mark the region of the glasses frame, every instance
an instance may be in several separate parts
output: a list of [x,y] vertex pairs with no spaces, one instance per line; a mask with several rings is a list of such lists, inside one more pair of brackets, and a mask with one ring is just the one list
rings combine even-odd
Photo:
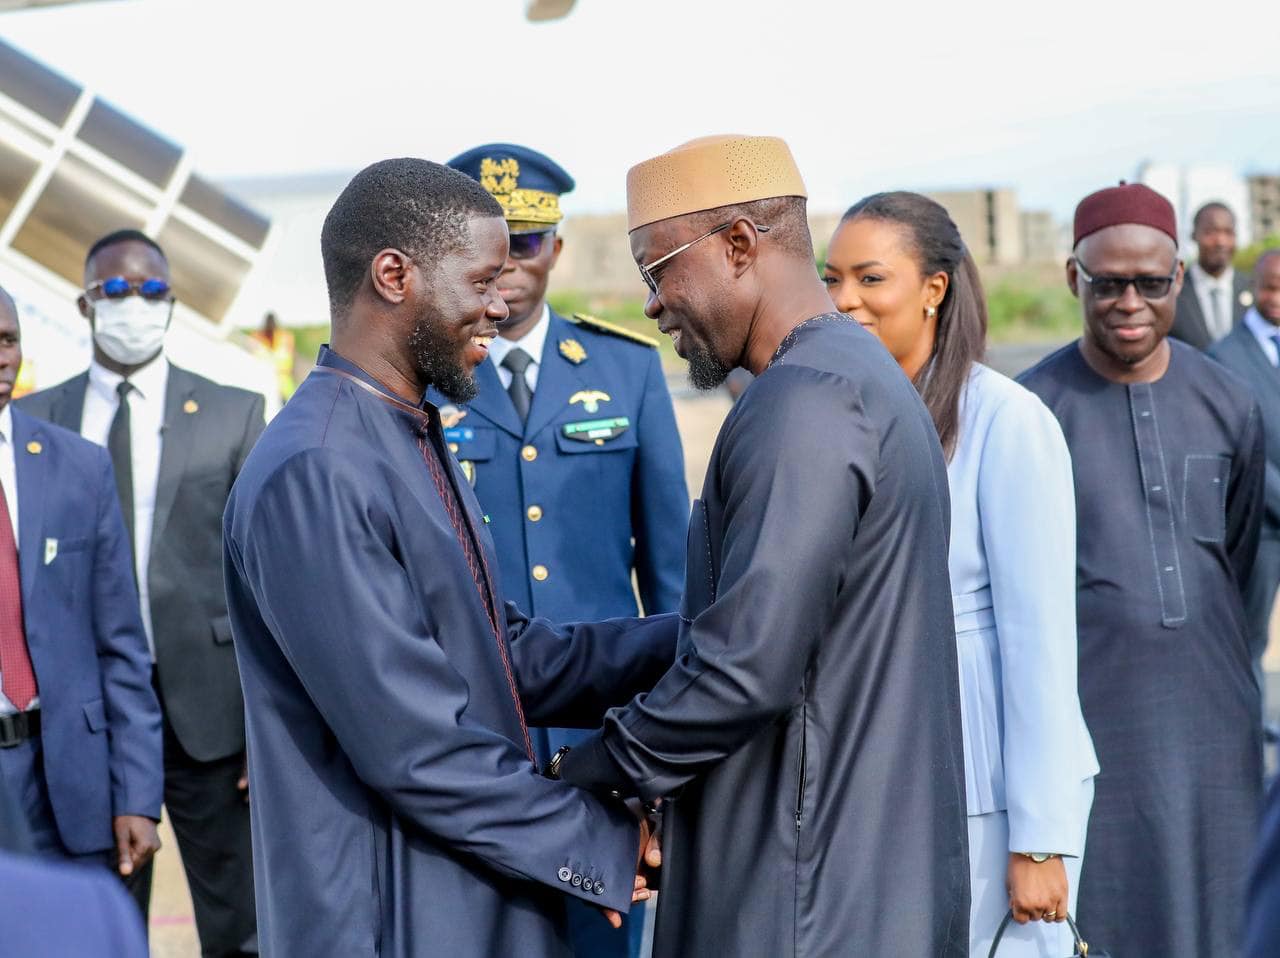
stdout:
[[557,231],[554,226],[546,229],[511,234],[509,238],[513,242],[517,236],[540,236],[538,250],[530,255],[518,256],[514,254],[514,244],[509,245],[509,257],[517,261],[524,261],[535,258],[543,252],[544,245],[548,237],[554,237]]
[[[1122,298],[1131,285],[1141,298],[1148,302],[1163,300],[1170,294],[1177,276],[1178,264],[1176,259],[1171,273],[1166,276],[1153,276],[1148,274],[1127,276],[1111,275],[1093,276],[1079,260],[1074,259],[1078,273],[1090,287],[1095,298],[1101,302],[1113,302]],[[1169,284],[1164,292],[1158,295],[1148,295],[1143,292],[1139,283],[1144,280],[1165,282]],[[1118,294],[1111,296],[1102,295],[1097,288],[1099,282],[1120,282],[1124,283]]]
[[[658,285],[659,279],[654,275],[653,271],[703,240],[732,226],[738,219],[734,219],[721,224],[690,241],[670,251],[652,262],[639,266],[639,270],[650,291],[654,296],[658,296]],[[760,233],[768,233],[771,227],[753,223],[753,227]]]
[[[137,283],[131,281],[122,276],[114,276],[96,282],[86,287],[83,293],[88,301],[120,300],[132,295],[136,295],[150,302],[172,302],[175,298],[172,285],[156,277],[152,277]],[[127,291],[121,295],[115,296],[107,294],[104,288],[107,283],[111,283],[118,281],[126,283]],[[164,287],[163,292],[157,295],[148,295],[143,292],[144,287],[154,283],[159,283]]]

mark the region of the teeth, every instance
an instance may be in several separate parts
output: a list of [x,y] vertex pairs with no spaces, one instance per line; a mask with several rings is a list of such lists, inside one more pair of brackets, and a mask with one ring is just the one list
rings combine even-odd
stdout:
[[470,339],[476,345],[486,348],[489,346],[492,341],[493,337],[485,336],[475,336]]

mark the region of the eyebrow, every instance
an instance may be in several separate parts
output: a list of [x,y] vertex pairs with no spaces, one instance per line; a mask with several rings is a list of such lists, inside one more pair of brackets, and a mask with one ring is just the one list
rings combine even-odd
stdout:
[[883,262],[876,260],[870,260],[852,265],[849,269],[852,271],[856,271],[875,266],[886,266]]

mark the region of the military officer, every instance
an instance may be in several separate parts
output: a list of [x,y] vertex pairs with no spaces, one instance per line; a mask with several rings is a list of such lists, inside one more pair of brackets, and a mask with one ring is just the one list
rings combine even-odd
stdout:
[[[444,408],[446,436],[487,514],[497,548],[504,593],[529,614],[566,622],[637,615],[635,580],[644,614],[673,611],[678,607],[684,576],[685,522],[689,508],[681,444],[655,341],[587,316],[561,317],[546,302],[548,279],[562,249],[560,195],[574,189],[573,177],[547,156],[522,146],[489,143],[456,156],[448,165],[478,180],[502,205],[511,235],[510,255],[498,283],[510,313],[475,375],[480,394],[468,406]],[[597,914],[583,908],[569,917],[578,958],[628,954],[627,938],[611,931]],[[545,754],[575,740],[573,732],[547,730],[538,746]],[[641,929],[633,908],[629,933],[634,955]]]

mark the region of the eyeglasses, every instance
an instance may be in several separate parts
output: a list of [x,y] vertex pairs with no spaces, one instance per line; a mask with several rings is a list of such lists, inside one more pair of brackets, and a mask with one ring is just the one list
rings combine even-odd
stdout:
[[171,286],[164,280],[157,278],[150,278],[135,284],[121,275],[90,284],[85,291],[87,297],[92,300],[110,299],[117,300],[136,294],[149,301],[163,301],[172,297]]
[[1140,296],[1147,300],[1158,300],[1164,298],[1170,291],[1176,275],[1177,265],[1175,260],[1173,272],[1167,276],[1156,276],[1146,275],[1124,276],[1110,275],[1092,276],[1080,262],[1076,260],[1078,274],[1088,283],[1097,299],[1106,301],[1119,299],[1124,295],[1129,286],[1133,285]]
[[555,229],[536,232],[510,234],[510,245],[509,252],[510,258],[518,260],[530,259],[538,256],[542,251],[546,240],[554,236]]
[[[731,220],[720,225],[662,256],[648,264],[639,266],[639,270],[652,295],[658,295],[658,286],[659,278],[655,275],[655,270],[678,255],[705,239],[730,227],[737,220]],[[757,224],[753,224],[756,230],[761,233],[767,233],[771,227]]]

